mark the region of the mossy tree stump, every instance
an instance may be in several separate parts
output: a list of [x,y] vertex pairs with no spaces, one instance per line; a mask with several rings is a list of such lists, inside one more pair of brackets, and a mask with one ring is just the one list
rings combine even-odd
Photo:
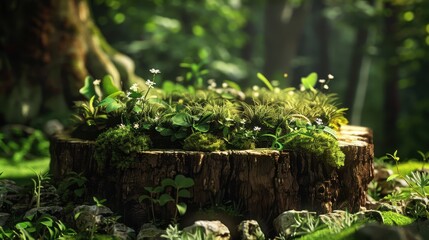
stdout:
[[[264,221],[270,221],[285,210],[296,209],[306,209],[323,213],[338,209],[346,209],[357,212],[361,206],[365,205],[367,186],[373,177],[373,147],[371,130],[363,127],[346,126],[341,129],[340,146],[346,157],[344,166],[338,169],[326,165],[323,160],[306,153],[270,150],[266,149],[246,150],[234,150],[214,152],[200,152],[176,150],[153,150],[140,153],[129,168],[122,170],[111,167],[107,164],[99,166],[93,158],[94,142],[74,139],[64,136],[57,136],[51,140],[51,172],[55,180],[60,180],[70,171],[83,172],[88,179],[89,194],[107,199],[111,206],[131,224],[138,225],[151,219],[149,204],[139,204],[138,197],[145,193],[144,187],[158,185],[166,177],[173,178],[180,173],[195,180],[195,185],[191,188],[192,198],[183,200],[188,203],[188,213],[201,208],[228,201],[241,205],[246,217]],[[165,207],[156,209],[158,217],[171,218],[174,208],[172,204]]]

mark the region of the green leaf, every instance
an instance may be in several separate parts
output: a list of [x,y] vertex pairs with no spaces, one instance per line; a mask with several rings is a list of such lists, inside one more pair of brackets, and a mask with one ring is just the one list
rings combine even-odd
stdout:
[[208,132],[210,128],[209,124],[207,123],[199,123],[201,124],[196,124],[193,126],[195,130],[199,131],[200,132]]
[[258,72],[257,75],[258,79],[262,81],[268,88],[269,90],[273,91],[274,89],[272,85],[268,79],[261,73]]
[[102,88],[103,93],[106,95],[110,95],[119,91],[120,91],[120,89],[116,87],[113,83],[113,77],[111,75],[107,75],[103,77],[101,86]]
[[173,125],[181,126],[185,127],[189,127],[192,126],[192,119],[190,115],[186,113],[179,113],[172,117],[172,121]]
[[153,199],[149,196],[147,195],[141,195],[138,199],[138,200],[141,204],[144,200],[150,199],[149,200]]
[[317,73],[313,72],[306,77],[302,77],[301,80],[302,85],[306,88],[304,89],[314,89],[315,84],[316,86],[318,76]]
[[392,175],[388,177],[386,181],[388,182],[393,180],[400,176],[399,174],[392,174]]
[[47,220],[45,221],[41,221],[40,223],[48,227],[52,227],[53,225],[52,221]]
[[92,97],[96,95],[95,88],[93,84],[94,79],[90,76],[87,76],[84,81],[84,85],[80,90],[79,88],[79,93],[80,93],[86,98],[89,100]]
[[178,196],[181,197],[186,198],[190,198],[191,196],[191,194],[189,190],[185,189],[181,189],[178,193]]
[[229,80],[224,80],[224,82],[225,82],[232,88],[238,91],[241,91],[241,89],[239,85],[239,84],[236,83],[236,82]]
[[82,213],[83,212],[79,212],[74,215],[74,220],[78,219]]
[[108,97],[107,97],[101,101],[99,105],[100,106],[106,106],[106,112],[109,113],[118,109],[122,107],[122,106],[116,99]]
[[177,187],[180,188],[188,188],[194,185],[195,184],[193,179],[192,178],[188,178],[180,174],[176,176],[174,181]]
[[168,128],[160,127],[159,126],[155,128],[160,134],[162,136],[170,136],[174,134],[174,131]]
[[177,203],[176,206],[178,211],[180,215],[184,215],[186,213],[187,209],[187,205],[184,203]]
[[160,206],[164,206],[167,203],[171,201],[175,202],[174,201],[174,199],[168,194],[165,193],[161,195],[159,199],[159,202]]
[[173,186],[171,187],[176,187],[175,181],[173,179],[169,178],[166,178],[161,181],[161,185],[164,187]]
[[32,226],[31,222],[26,221],[24,222],[20,222],[15,225],[15,226],[18,230],[25,229]]

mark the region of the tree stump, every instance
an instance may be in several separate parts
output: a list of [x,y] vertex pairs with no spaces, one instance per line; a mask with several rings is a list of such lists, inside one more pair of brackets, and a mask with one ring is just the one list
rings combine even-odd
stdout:
[[[144,187],[159,185],[164,178],[173,178],[179,174],[195,179],[195,185],[191,188],[192,198],[183,200],[188,204],[188,213],[206,207],[224,203],[228,201],[240,205],[246,217],[269,223],[278,215],[284,211],[292,209],[306,209],[322,213],[330,212],[334,209],[347,209],[354,212],[366,203],[367,186],[373,177],[373,153],[372,132],[368,128],[353,126],[343,126],[340,136],[340,146],[346,156],[345,165],[339,169],[328,166],[311,154],[264,149],[248,150],[236,150],[209,152],[201,152],[177,150],[152,150],[139,153],[136,160],[129,168],[122,170],[111,167],[107,164],[103,167],[98,166],[93,157],[94,149],[94,142],[75,139],[62,135],[57,136],[51,140],[51,172],[56,180],[62,180],[68,171],[83,172],[88,179],[89,195],[107,199],[110,206],[125,219],[128,224],[138,226],[142,223],[151,220],[150,204],[141,204],[137,201],[139,196],[146,193]],[[170,219],[175,206],[172,204],[162,208],[156,208],[156,215],[164,219]]]

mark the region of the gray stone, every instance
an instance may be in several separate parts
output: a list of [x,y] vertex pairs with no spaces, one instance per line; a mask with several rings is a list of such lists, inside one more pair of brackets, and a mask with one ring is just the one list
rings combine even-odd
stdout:
[[143,224],[137,236],[137,240],[152,240],[165,239],[160,236],[165,233],[165,231],[156,227],[156,226],[150,223],[145,223],[147,224]]
[[257,221],[253,220],[244,220],[246,221],[242,221],[239,225],[238,230],[241,234],[241,239],[244,240],[258,240],[265,239],[265,236],[260,227]]
[[114,214],[113,213],[109,208],[105,206],[89,205],[80,205],[82,206],[77,206],[74,210],[74,216],[78,215],[78,216],[75,220],[76,228],[80,231],[86,231],[93,227],[96,223],[97,226],[101,226],[104,221],[102,220],[104,219],[112,216]]
[[363,220],[368,218],[371,219],[375,220],[379,223],[384,223],[384,218],[381,212],[376,210],[364,210],[355,214],[358,218],[359,220]]
[[120,223],[114,223],[113,225],[109,227],[109,229],[108,233],[121,240],[128,240],[135,239],[135,230],[129,227],[124,224]]
[[277,232],[279,234],[283,234],[287,236],[288,236],[292,235],[295,229],[296,228],[292,226],[296,223],[296,218],[299,217],[307,217],[310,215],[316,216],[316,212],[310,212],[306,210],[297,211],[295,210],[290,210],[284,212],[274,219],[274,228]]
[[219,221],[197,221],[192,225],[183,229],[184,232],[194,233],[199,229],[203,231],[206,235],[210,235],[214,237],[214,239],[219,240],[228,240],[231,238],[229,229],[222,223]]
[[27,218],[33,216],[41,216],[47,214],[53,216],[57,218],[61,218],[62,214],[63,208],[59,206],[48,206],[46,207],[32,208],[25,213],[24,218]]

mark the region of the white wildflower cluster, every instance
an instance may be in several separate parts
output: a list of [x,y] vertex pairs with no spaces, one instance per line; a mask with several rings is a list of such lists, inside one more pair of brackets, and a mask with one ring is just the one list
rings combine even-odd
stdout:
[[149,70],[151,72],[149,73],[156,74],[160,74],[161,73],[159,69],[155,69],[153,68]]
[[320,83],[323,89],[328,90],[329,88],[329,84],[328,86],[329,81],[330,81],[335,78],[334,77],[332,74],[328,74],[328,80],[324,79],[319,79],[319,83]]
[[208,90],[214,90],[217,86],[217,85],[214,79],[210,79],[207,81],[208,85]]
[[257,126],[255,126],[253,130],[257,132],[259,132],[261,129],[261,127]]
[[99,86],[101,82],[101,80],[99,79],[97,79],[93,81],[93,85],[95,86]]
[[149,88],[153,88],[154,84],[155,85],[157,84],[155,82],[148,79],[148,81],[147,79],[145,83],[148,87]]
[[319,125],[323,125],[323,120],[319,118],[316,118],[315,121],[316,124]]
[[136,83],[135,83],[130,87],[130,91],[131,90],[135,92],[137,92],[139,88],[138,84]]

